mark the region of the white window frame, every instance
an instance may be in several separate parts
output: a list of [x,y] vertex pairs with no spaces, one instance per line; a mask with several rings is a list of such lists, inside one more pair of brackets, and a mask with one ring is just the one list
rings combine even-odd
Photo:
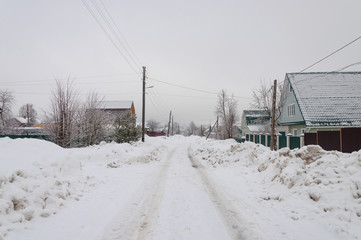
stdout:
[[301,130],[301,134],[305,134],[307,130],[305,129],[307,128],[302,128]]
[[295,104],[292,104],[288,106],[288,117],[294,117],[295,115]]
[[298,129],[294,128],[296,129],[293,129],[293,136],[298,136]]

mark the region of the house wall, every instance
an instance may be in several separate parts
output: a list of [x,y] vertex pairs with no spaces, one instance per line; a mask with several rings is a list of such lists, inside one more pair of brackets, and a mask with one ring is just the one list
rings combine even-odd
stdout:
[[244,136],[250,132],[247,126],[245,114],[242,114],[241,122],[241,126],[242,136]]
[[[289,83],[288,77],[285,81],[285,83],[284,87],[286,92],[285,95],[285,102],[279,119],[279,123],[282,125],[287,125],[298,124],[305,121],[304,120],[304,119],[301,112],[296,98],[293,89],[290,93]],[[290,117],[289,115],[288,117],[288,106],[293,105],[291,104],[295,104],[295,115]]]

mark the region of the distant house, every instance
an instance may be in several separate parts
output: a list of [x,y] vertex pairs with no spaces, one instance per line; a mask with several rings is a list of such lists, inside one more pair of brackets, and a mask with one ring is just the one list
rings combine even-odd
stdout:
[[24,127],[28,126],[28,119],[25,117],[13,117],[15,118],[10,118],[10,119],[6,121],[7,126],[12,127],[10,128]]
[[99,102],[98,108],[114,116],[115,118],[120,117],[125,113],[130,111],[131,115],[135,115],[135,110],[133,101],[104,101],[100,103]]
[[306,132],[315,132],[319,130],[338,130],[342,127],[349,126],[361,126],[361,72],[340,72],[328,73],[319,72],[315,73],[286,73],[284,84],[285,94],[285,102],[279,120],[279,131],[283,131],[287,134],[290,133],[296,136]]
[[270,126],[270,117],[267,111],[265,110],[244,110],[242,115],[241,124],[242,135],[244,136],[247,134],[256,134],[265,133],[269,132]]

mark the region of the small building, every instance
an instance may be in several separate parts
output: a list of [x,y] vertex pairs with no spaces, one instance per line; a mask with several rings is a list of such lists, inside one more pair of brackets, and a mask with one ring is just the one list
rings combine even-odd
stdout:
[[292,133],[295,137],[307,132],[316,132],[322,130],[339,131],[341,127],[350,127],[361,126],[361,72],[315,72],[311,73],[287,73],[284,80],[285,102],[278,123],[280,127],[285,134]]
[[98,104],[98,109],[100,109],[108,113],[109,113],[116,118],[121,117],[124,113],[129,112],[130,112],[132,116],[135,115],[135,109],[133,101],[103,101]]
[[6,121],[7,126],[11,128],[24,127],[28,126],[29,125],[28,123],[28,119],[25,117],[13,117],[15,118],[10,118],[10,119]]
[[265,110],[244,110],[242,115],[241,124],[241,128],[242,136],[246,136],[248,134],[252,134],[269,133],[270,131],[270,118],[269,113]]

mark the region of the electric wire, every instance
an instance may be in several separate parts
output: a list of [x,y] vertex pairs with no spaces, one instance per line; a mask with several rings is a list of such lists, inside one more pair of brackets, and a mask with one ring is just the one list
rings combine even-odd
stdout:
[[121,55],[128,64],[136,74],[140,77],[142,77],[141,76],[137,69],[133,66],[128,59],[123,53],[119,47],[114,41],[110,35],[99,20],[94,12],[89,6],[86,2],[85,0],[81,0],[83,4],[102,30],[111,42]]
[[298,84],[302,82],[311,80],[316,78],[323,77],[329,74],[336,73],[340,72],[348,68],[353,66],[360,65],[361,63],[361,61],[355,63],[353,63],[339,69],[324,73],[323,74],[311,77],[302,79],[295,82],[295,84]]
[[[50,79],[42,79],[27,81],[18,81],[4,82],[0,82],[0,86],[2,84],[10,85],[27,84],[47,83],[47,82],[52,84],[54,80],[67,80],[70,78],[54,78]],[[87,76],[71,77],[71,80],[92,79],[97,78],[117,78],[121,76],[133,75],[137,75],[134,73],[125,73],[123,74],[110,74]],[[124,81],[122,80],[118,80],[115,82],[132,82],[129,80]],[[88,82],[83,82],[86,83],[90,83]]]
[[[207,91],[207,90],[198,89],[185,86],[177,84],[171,83],[157,79],[153,78],[148,78],[151,80],[165,84],[172,86],[181,88],[194,91],[210,94],[214,95],[218,95],[219,93]],[[253,99],[249,97],[245,97],[237,96],[233,95],[234,98],[245,99]]]
[[[111,15],[110,14],[110,13],[106,7],[103,1],[101,0],[100,1],[101,3],[111,21],[116,28],[119,34],[124,42],[126,46],[127,47],[124,47],[129,56],[133,55],[134,57],[136,61],[134,61],[134,59],[132,59],[135,64],[140,68],[141,65],[139,59],[135,53],[126,39],[120,30],[118,26]],[[129,48],[129,53],[127,49],[127,48]]]
[[[136,66],[140,69],[142,68],[135,62],[135,61],[127,49],[127,48],[120,38],[119,38],[118,34],[115,30],[111,23],[106,16],[101,8],[96,1],[97,0],[92,0],[90,1],[94,4],[93,5],[98,12],[100,16],[101,17],[108,28],[113,34],[118,42],[123,48],[129,57],[135,65]],[[107,11],[107,15],[110,16],[110,14],[107,10],[104,4],[102,2],[102,5],[105,10],[106,13]]]
[[150,89],[148,94],[149,98],[153,99],[153,100],[157,105],[158,106],[161,108],[162,112],[168,112],[171,108],[165,103],[168,102],[163,99],[161,99],[161,97],[156,91],[153,87],[152,89]]
[[319,63],[333,55],[338,52],[355,42],[359,40],[360,38],[361,40],[361,36],[358,37],[345,45],[335,51],[331,53],[325,57],[312,64],[304,69],[300,71],[301,73],[305,71]]

